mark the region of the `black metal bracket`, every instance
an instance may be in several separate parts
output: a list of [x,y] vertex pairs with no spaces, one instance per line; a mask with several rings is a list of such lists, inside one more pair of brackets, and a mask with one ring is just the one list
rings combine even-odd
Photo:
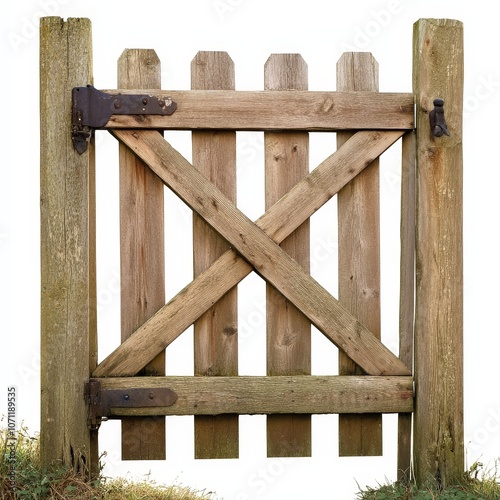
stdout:
[[140,94],[109,94],[98,90],[90,85],[84,87],[76,87],[72,89],[72,128],[71,132],[73,144],[78,153],[82,154],[87,148],[87,143],[91,136],[93,130],[104,127],[112,115],[173,115],[178,105],[170,99],[165,99],[152,95]]
[[100,426],[102,421],[112,418],[121,418],[112,416],[111,408],[130,408],[161,407],[172,406],[176,401],[178,397],[176,393],[170,389],[166,388],[140,388],[118,389],[102,389],[100,381],[96,379],[90,379],[89,382],[85,383],[84,394],[86,402],[89,406],[89,410],[88,425],[90,430],[97,430]]
[[436,137],[440,137],[443,135],[450,136],[445,119],[444,114],[444,100],[440,98],[436,98],[433,102],[434,106],[434,109],[430,111],[429,116],[430,125],[432,134]]

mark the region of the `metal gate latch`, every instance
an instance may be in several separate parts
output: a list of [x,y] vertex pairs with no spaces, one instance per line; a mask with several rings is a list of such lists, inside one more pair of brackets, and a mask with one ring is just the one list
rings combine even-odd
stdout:
[[121,418],[113,415],[111,409],[126,408],[163,407],[171,406],[176,402],[178,397],[176,393],[170,389],[166,388],[140,388],[118,389],[102,389],[100,381],[96,379],[90,379],[89,382],[85,383],[84,394],[86,401],[89,406],[89,412],[88,425],[90,430],[97,430],[103,420],[108,420],[108,418]]
[[436,137],[440,137],[443,135],[450,136],[445,119],[444,112],[444,100],[440,98],[436,98],[433,102],[435,108],[429,112],[429,117],[431,130],[432,134]]
[[92,130],[104,127],[112,115],[173,115],[178,105],[169,98],[165,99],[153,95],[113,94],[109,94],[98,90],[91,85],[85,87],[76,87],[72,89],[72,129],[71,134],[74,147],[81,155],[87,148],[87,143],[91,136]]

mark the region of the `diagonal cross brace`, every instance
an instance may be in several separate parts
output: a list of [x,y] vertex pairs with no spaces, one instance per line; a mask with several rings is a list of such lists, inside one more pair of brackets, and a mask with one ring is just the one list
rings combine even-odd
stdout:
[[185,159],[160,136],[151,131],[116,131],[112,133],[135,152],[159,177],[236,248],[228,251],[184,289],[100,364],[92,376],[109,376],[134,375],[151,359],[177,337],[226,292],[252,271],[252,267],[240,257],[239,253],[254,266],[255,270],[299,308],[331,340],[370,375],[408,375],[409,371],[399,359],[378,340],[277,245],[281,241],[402,135],[402,131],[379,132],[375,131],[358,132],[341,148],[307,176],[254,223],[243,214]]

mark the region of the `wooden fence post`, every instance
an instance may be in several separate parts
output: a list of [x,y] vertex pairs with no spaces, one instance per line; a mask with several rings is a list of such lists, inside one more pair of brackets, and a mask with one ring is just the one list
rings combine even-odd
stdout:
[[82,86],[92,83],[92,57],[91,24],[88,19],[71,18],[65,21],[57,17],[46,17],[40,21],[40,154],[41,232],[41,464],[48,467],[54,460],[85,473],[97,471],[97,432],[90,432],[87,424],[88,410],[84,398],[84,386],[97,362],[95,264],[95,216],[94,149],[92,143],[81,156],[73,147],[71,139],[71,95],[73,86]]
[[[415,324],[415,367],[416,399],[414,429],[414,473],[419,486],[433,480],[443,486],[453,484],[462,476],[464,469],[463,416],[463,290],[462,251],[462,136],[463,82],[463,25],[459,21],[444,19],[421,19],[414,25],[413,76],[416,110],[417,154],[416,183],[416,301]],[[433,100],[438,97],[444,99],[444,112],[450,136],[435,137],[431,132],[428,115],[434,107]]]

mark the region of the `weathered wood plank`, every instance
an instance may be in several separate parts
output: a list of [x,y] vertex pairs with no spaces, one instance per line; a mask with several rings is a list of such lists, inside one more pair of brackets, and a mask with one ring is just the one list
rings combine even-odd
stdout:
[[[88,312],[89,326],[89,364],[88,373],[91,374],[98,364],[98,342],[97,305],[97,257],[96,226],[97,222],[96,205],[96,157],[95,153],[96,149],[95,141],[92,137],[88,142],[87,146],[88,150],[88,174],[89,178],[88,185],[88,224],[89,280],[89,308]],[[98,430],[92,429],[90,432],[90,464],[86,464],[89,473],[88,477],[93,478],[97,478],[101,472],[98,435]]]
[[[416,100],[417,163],[416,174],[416,280],[415,347],[416,409],[414,417],[414,469],[417,483],[422,486],[429,481],[436,481],[445,487],[460,480],[464,470],[463,375],[463,271],[462,198],[463,176],[462,131],[464,65],[463,60],[463,23],[447,19],[420,19],[414,26],[414,44],[413,81]],[[433,100],[438,97],[444,99],[444,110],[450,136],[434,137],[430,132],[429,113],[433,108]]]
[[[219,298],[251,272],[252,268],[231,249],[224,254],[208,269],[187,286],[98,366],[94,372],[94,377],[135,375],[150,359],[174,340]],[[341,148],[328,158],[281,199],[255,223],[278,243],[279,243],[333,196],[348,182],[398,139],[402,132],[358,132]]]
[[136,414],[185,415],[213,415],[230,413],[241,414],[268,414],[277,413],[292,414],[313,413],[317,414],[378,412],[391,413],[411,412],[413,408],[413,383],[411,377],[398,376],[390,377],[352,376],[344,377],[308,376],[295,376],[255,377],[250,376],[228,377],[156,377],[108,378],[99,379],[103,390],[108,389],[152,388],[167,387],[175,391],[179,399],[170,407],[136,409],[124,408],[115,408],[112,412],[115,416]]
[[155,171],[172,190],[226,239],[237,252],[252,264],[257,273],[275,287],[308,317],[320,331],[346,353],[370,375],[403,375],[408,373],[407,369],[397,357],[370,333],[368,329],[347,311],[318,283],[314,280],[290,257],[257,225],[252,222],[182,156],[156,133],[148,130],[138,131],[116,130],[112,133],[133,151]]
[[124,89],[105,91],[111,93],[148,93],[165,99],[170,98],[177,103],[177,110],[170,116],[141,116],[113,115],[105,128],[147,128],[180,129],[284,130],[317,131],[391,129],[412,129],[414,125],[414,99],[411,93],[381,93],[365,92],[353,93],[319,92],[295,90],[291,91],[233,91],[201,90],[182,91],[142,90],[131,91]]
[[[230,290],[194,323],[194,363],[195,375],[210,376],[229,376],[238,374],[237,299],[237,287]],[[231,131],[192,131],[193,165],[223,193],[231,202],[236,203],[236,133]],[[195,458],[238,458],[238,417],[233,415],[195,416]],[[192,89],[234,89],[235,83],[234,64],[226,52],[198,52],[191,64]],[[194,277],[200,275],[229,248],[227,242],[198,215],[193,213],[193,251]]]
[[[311,373],[311,330],[310,321],[276,289],[268,284],[266,288],[266,310],[267,374],[271,376],[278,375],[306,375]],[[265,205],[267,211],[283,196],[309,173],[308,132],[266,132],[264,136],[265,152]],[[268,415],[267,420],[267,457],[288,456],[311,456],[311,415]],[[267,61],[265,67],[265,90],[307,90],[308,85],[307,64],[299,54],[273,54]],[[281,243],[281,247],[308,272],[309,268],[309,218],[286,238]]]
[[71,88],[92,82],[92,45],[91,22],[87,19],[69,19],[65,21],[58,17],[48,17],[40,19],[40,177],[41,253],[41,414],[40,457],[42,465],[47,466],[56,461],[85,473],[98,473],[97,432],[89,432],[87,420],[87,409],[83,395],[84,385],[97,362],[95,267],[95,203],[94,148],[92,143],[85,153],[80,156],[73,148],[70,135],[71,125]]
[[[164,188],[162,180],[127,148],[120,143],[119,155],[120,167],[120,253],[121,297],[121,340],[126,340],[139,327],[165,304],[164,241]],[[122,460],[140,460],[144,459],[159,460],[165,459],[165,418],[131,418],[122,420]],[[161,65],[155,51],[146,49],[126,49],[118,60],[118,85],[124,88],[143,88],[161,85]],[[165,375],[165,353],[161,352],[140,371],[144,375]]]
[[[368,328],[380,340],[380,206],[379,183],[379,162],[378,158],[340,190],[337,197],[338,205],[338,214],[339,302]],[[339,419],[339,456],[382,456],[382,415],[365,415],[342,415]],[[370,53],[350,52],[342,55],[337,64],[337,90],[356,93],[360,91],[378,92],[378,64]],[[343,352],[339,352],[339,375],[362,374],[362,370]],[[352,134],[343,132],[337,134],[337,147],[341,146]]]
[[[415,183],[416,136],[414,132],[408,132],[403,136],[402,143],[401,211],[400,239],[401,243],[400,266],[400,275],[399,350],[399,357],[412,372],[413,368],[413,328],[414,322],[415,286]],[[412,414],[399,414],[398,419],[398,435],[397,476],[399,481],[404,482],[410,480],[411,454],[411,436]]]

